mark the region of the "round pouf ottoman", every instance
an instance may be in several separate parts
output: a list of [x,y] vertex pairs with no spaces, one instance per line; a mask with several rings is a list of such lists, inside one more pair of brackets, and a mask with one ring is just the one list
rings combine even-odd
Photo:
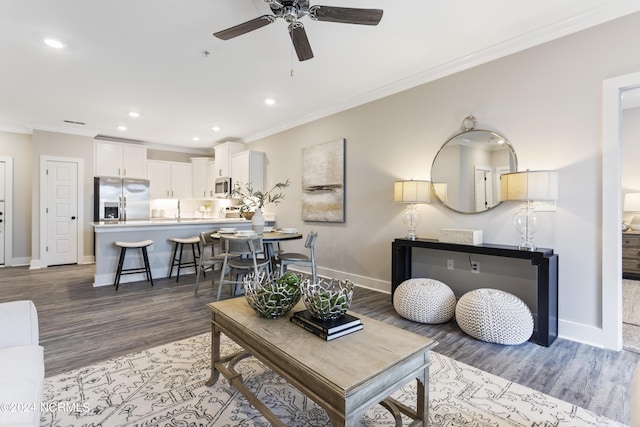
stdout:
[[533,332],[533,320],[531,312],[527,305],[519,298],[509,293],[500,290],[483,288],[471,291],[463,295],[458,302],[455,310],[456,320],[461,329],[469,335],[479,340],[498,344],[513,345],[521,344],[529,339]]
[[452,319],[455,312],[456,298],[452,290],[445,284],[437,280],[424,278],[415,278],[404,281],[400,284],[394,293],[393,302],[396,312],[401,316],[407,319],[418,322],[432,324],[437,324],[446,322]]

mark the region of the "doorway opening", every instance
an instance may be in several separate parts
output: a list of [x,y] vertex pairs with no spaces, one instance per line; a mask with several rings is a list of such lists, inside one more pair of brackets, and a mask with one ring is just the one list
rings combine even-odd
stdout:
[[602,334],[601,341],[604,347],[619,351],[622,347],[622,235],[621,230],[622,218],[621,153],[622,95],[626,91],[640,86],[640,72],[605,80],[603,84],[602,159],[602,222],[601,229],[602,235],[601,252],[602,274],[601,278],[602,288]]

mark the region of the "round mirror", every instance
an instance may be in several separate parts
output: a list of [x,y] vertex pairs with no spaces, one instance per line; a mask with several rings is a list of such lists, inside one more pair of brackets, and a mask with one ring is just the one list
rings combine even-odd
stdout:
[[460,213],[479,213],[492,209],[501,203],[501,195],[500,176],[504,173],[517,172],[517,157],[510,143],[504,136],[492,131],[467,128],[463,126],[464,131],[450,138],[439,150],[433,162],[431,170],[431,181],[434,194],[442,204],[450,209]]

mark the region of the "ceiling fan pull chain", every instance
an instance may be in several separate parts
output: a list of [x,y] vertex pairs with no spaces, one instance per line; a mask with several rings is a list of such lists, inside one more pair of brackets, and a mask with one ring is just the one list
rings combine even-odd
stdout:
[[294,46],[292,45],[291,47],[290,62],[291,60],[290,77],[292,77],[294,76],[294,56]]

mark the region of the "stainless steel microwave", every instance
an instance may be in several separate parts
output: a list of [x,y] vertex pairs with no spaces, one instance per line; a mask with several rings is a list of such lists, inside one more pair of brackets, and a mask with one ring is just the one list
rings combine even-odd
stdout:
[[231,177],[219,177],[215,179],[215,188],[214,192],[216,197],[224,198],[231,197],[232,189]]

